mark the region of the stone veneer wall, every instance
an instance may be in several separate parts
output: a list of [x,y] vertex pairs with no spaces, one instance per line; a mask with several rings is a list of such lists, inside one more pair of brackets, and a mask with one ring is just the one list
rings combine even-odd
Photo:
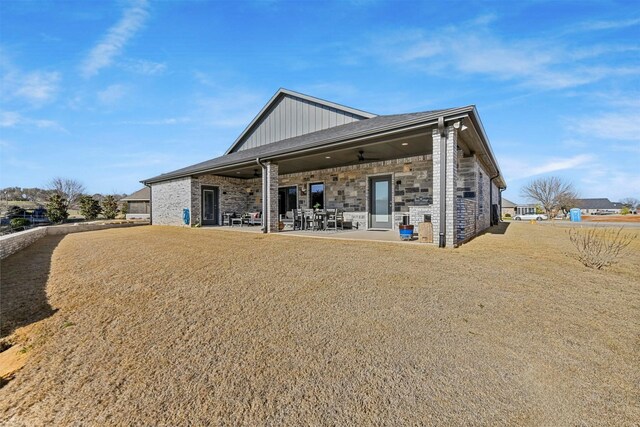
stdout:
[[[458,200],[457,206],[458,212],[463,214],[463,219],[458,218],[457,225],[458,232],[463,233],[464,237],[458,236],[457,241],[463,241],[489,227],[491,219],[491,203],[497,204],[499,200],[499,191],[495,183],[490,184],[493,188],[490,195],[489,181],[491,177],[483,166],[478,161],[477,156],[467,157],[461,157],[459,154],[459,163],[457,197],[463,201]],[[473,209],[470,208],[471,204],[473,204]],[[469,214],[473,211],[473,215]]]
[[63,235],[80,232],[101,230],[105,229],[138,226],[147,224],[144,223],[80,223],[45,226],[41,226],[20,232],[0,236],[0,259],[3,259],[25,248],[46,235]]
[[428,209],[431,214],[430,206],[433,201],[432,192],[433,185],[432,172],[432,160],[431,155],[424,155],[386,161],[365,163],[354,165],[283,175],[279,175],[279,187],[297,186],[299,207],[303,209],[308,208],[309,190],[309,183],[323,182],[325,186],[325,207],[331,209],[336,208],[345,210],[345,218],[366,227],[368,223],[369,188],[368,177],[382,175],[391,175],[392,185],[392,195],[394,210],[394,229],[402,220],[402,216],[410,213],[410,208],[420,206]]
[[[152,184],[152,224],[157,225],[168,225],[185,226],[183,219],[183,209],[188,208],[192,211],[191,194],[192,186],[190,177],[188,177]],[[191,222],[193,225],[193,215],[191,215]]]
[[191,224],[199,224],[201,220],[201,190],[202,186],[214,186],[219,188],[219,213],[218,224],[222,224],[222,214],[225,212],[233,212],[241,214],[248,210],[249,193],[252,189],[247,180],[213,175],[202,175],[193,179],[191,183]]
[[477,204],[475,199],[465,198],[458,196],[456,205],[458,213],[457,218],[457,242],[459,243],[469,239],[477,234],[476,225],[476,212]]
[[47,227],[39,227],[20,232],[2,236],[0,236],[0,259],[3,259],[16,252],[30,245],[37,240],[43,237],[47,234]]

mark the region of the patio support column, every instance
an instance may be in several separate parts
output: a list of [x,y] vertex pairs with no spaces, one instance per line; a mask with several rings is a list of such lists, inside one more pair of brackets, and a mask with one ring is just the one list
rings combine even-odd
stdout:
[[267,233],[278,232],[278,165],[270,162],[265,162],[265,166],[263,176],[263,225],[266,229]]
[[443,120],[440,127],[432,132],[433,153],[432,157],[433,165],[433,207],[432,211],[433,239],[434,243],[448,247],[454,247],[456,243],[457,200],[456,196],[457,188],[457,130],[452,126],[445,127]]

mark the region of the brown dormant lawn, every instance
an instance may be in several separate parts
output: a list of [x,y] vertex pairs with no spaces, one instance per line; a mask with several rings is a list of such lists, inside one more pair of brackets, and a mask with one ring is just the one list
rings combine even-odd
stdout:
[[48,237],[2,262],[2,334],[28,356],[25,366],[0,391],[0,425],[182,425],[186,424],[251,425],[633,425],[640,420],[640,237],[634,241],[627,257],[606,271],[589,270],[565,253],[572,251],[566,228],[515,222],[502,234],[486,234],[454,251],[424,246],[314,239],[197,229],[143,227],[72,234],[62,238]]

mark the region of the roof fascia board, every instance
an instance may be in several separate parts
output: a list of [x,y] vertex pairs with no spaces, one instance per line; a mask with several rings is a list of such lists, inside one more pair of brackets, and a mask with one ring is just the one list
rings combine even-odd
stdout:
[[[361,142],[364,140],[419,128],[432,126],[437,124],[437,117],[444,116],[447,121],[461,118],[468,117],[468,112],[473,111],[474,106],[467,106],[439,112],[423,117],[411,119],[372,130],[363,131],[356,134],[352,134],[346,137],[343,136],[329,139],[321,145],[301,149],[293,151],[284,150],[265,156],[258,156],[262,160],[274,160],[291,157],[314,150],[319,150],[326,149],[327,146],[337,146],[357,142]],[[238,163],[222,165],[211,168],[206,167],[201,169],[175,175],[171,174],[141,181],[144,184],[160,182],[172,179],[176,179],[203,173],[227,170],[255,163],[255,159]]]
[[345,106],[318,98],[293,91],[284,88],[280,88],[263,107],[233,143],[225,153],[225,155],[230,153],[240,142],[252,128],[256,125],[259,120],[274,104],[280,96],[288,95],[296,97],[332,108],[341,110],[366,118],[371,118],[377,116],[371,113]]

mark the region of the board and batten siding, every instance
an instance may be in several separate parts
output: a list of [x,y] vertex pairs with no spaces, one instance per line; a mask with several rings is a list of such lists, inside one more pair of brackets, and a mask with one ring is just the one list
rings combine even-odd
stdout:
[[323,105],[287,94],[282,97],[259,122],[255,124],[253,128],[232,151],[233,152],[256,147],[282,140],[357,121],[366,118],[356,114]]

